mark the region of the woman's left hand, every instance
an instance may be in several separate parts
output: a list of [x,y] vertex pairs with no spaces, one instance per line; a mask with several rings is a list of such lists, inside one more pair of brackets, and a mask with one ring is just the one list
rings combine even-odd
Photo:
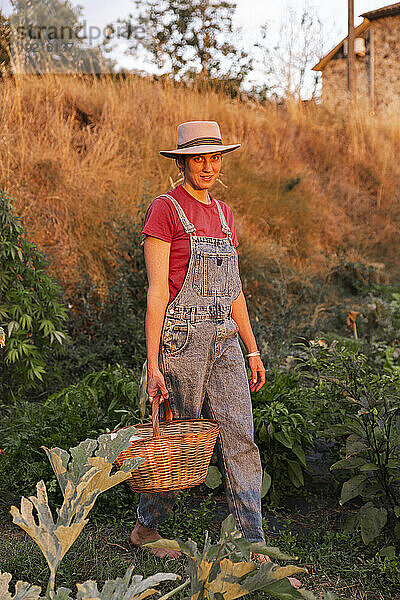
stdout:
[[265,381],[265,369],[262,360],[258,355],[253,357],[249,357],[248,360],[252,375],[250,383],[250,391],[255,392],[259,390],[264,385]]

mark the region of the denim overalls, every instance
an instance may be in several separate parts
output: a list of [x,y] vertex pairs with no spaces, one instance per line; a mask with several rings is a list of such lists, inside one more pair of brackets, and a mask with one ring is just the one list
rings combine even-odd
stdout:
[[[217,450],[229,511],[234,515],[238,528],[249,541],[263,541],[260,492],[262,477],[262,470],[258,448],[253,439],[253,418],[250,391],[244,359],[238,340],[238,328],[231,316],[232,304],[241,291],[237,254],[232,242],[232,235],[219,203],[215,200],[219,214],[224,238],[201,237],[196,235],[195,227],[189,221],[177,200],[167,194],[162,194],[174,204],[185,231],[190,237],[191,252],[186,275],[180,291],[167,307],[160,341],[159,364],[165,380],[171,406],[175,418],[199,418],[201,413],[208,418],[220,420],[222,427],[217,443]],[[140,523],[149,528],[155,528],[168,517],[178,492],[152,493],[141,494],[137,512]]]

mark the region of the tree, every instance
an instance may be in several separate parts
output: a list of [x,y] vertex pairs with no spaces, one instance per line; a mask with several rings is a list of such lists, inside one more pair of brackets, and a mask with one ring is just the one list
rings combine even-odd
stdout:
[[0,75],[1,75],[9,70],[10,62],[9,50],[10,38],[10,26],[9,22],[5,16],[0,12]]
[[299,10],[293,7],[289,7],[284,20],[280,23],[278,38],[274,44],[270,23],[265,23],[261,28],[261,34],[262,42],[255,44],[261,55],[261,62],[265,77],[264,90],[268,91],[267,95],[280,97],[292,94],[299,99],[312,88],[312,96],[315,96],[319,81],[316,74],[312,85],[307,76],[311,66],[317,62],[323,53],[323,25],[315,9],[307,3]]
[[[129,52],[138,56],[142,50],[153,61],[159,69],[166,69],[175,79],[188,79],[199,78],[204,81],[220,79],[233,80],[241,83],[251,68],[251,60],[246,52],[238,47],[237,40],[238,31],[233,26],[232,19],[237,3],[227,0],[135,0],[135,11],[125,19],[116,22],[125,25],[124,35],[130,40]],[[111,25],[114,31],[116,26]]]
[[[11,0],[13,11],[10,17],[11,28],[11,50],[16,69],[24,71],[39,73],[48,71],[55,72],[72,72],[95,73],[103,72],[105,68],[111,66],[102,55],[99,44],[91,46],[92,38],[87,44],[87,33],[85,25],[82,21],[82,6],[73,6],[70,0]],[[96,29],[96,34],[101,35],[100,31]]]

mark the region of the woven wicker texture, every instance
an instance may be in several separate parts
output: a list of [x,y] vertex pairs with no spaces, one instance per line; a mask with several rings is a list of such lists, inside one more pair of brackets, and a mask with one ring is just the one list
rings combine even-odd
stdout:
[[135,440],[128,449],[121,453],[115,461],[115,465],[120,467],[125,459],[136,457],[143,457],[147,461],[132,471],[132,477],[126,482],[134,492],[159,492],[183,489],[200,484],[205,480],[215,443],[221,426],[218,421],[205,419],[173,420],[169,402],[164,399],[166,415],[166,421],[159,424],[159,413],[160,397],[158,396],[152,401],[152,423],[136,426],[132,428],[136,436],[142,437],[143,441]]

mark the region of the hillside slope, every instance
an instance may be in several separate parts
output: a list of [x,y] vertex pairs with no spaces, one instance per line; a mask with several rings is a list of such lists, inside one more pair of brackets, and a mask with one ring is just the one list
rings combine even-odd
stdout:
[[166,82],[134,77],[122,81],[48,75],[41,78],[29,77],[1,80],[0,85],[1,100],[0,186],[15,199],[16,209],[29,233],[51,260],[53,272],[71,295],[85,271],[105,290],[109,284],[117,248],[114,224],[120,219],[129,221],[139,218],[154,196],[171,188],[171,181],[179,177],[174,161],[161,157],[158,150],[175,147],[176,125],[185,120],[211,119],[220,122],[224,143],[242,142],[242,149],[224,157],[221,179],[225,185],[215,184],[213,194],[233,207],[239,238],[243,277],[262,278],[268,283],[271,270],[301,280],[310,276],[323,275],[339,261],[374,263],[393,281],[400,275],[400,164],[397,158],[400,144],[400,113],[373,115],[358,110],[350,120],[318,105],[300,105],[289,101],[286,106],[260,105],[229,99],[213,92],[201,92]]

